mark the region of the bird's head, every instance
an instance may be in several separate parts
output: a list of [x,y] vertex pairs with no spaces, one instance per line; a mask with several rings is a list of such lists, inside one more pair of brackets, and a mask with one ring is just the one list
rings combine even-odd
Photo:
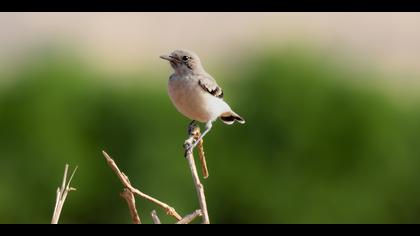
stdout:
[[201,62],[197,54],[191,51],[183,49],[181,49],[173,51],[171,54],[167,55],[163,55],[159,57],[163,59],[167,60],[171,63],[170,64],[177,74],[182,74],[199,73],[204,71],[202,67]]

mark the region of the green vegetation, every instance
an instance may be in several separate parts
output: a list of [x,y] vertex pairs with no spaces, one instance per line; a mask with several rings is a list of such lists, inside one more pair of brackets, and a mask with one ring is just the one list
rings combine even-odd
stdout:
[[[233,78],[217,79],[226,92],[226,99],[247,121],[246,125],[226,126],[218,121],[205,140],[205,146],[210,174],[209,180],[204,180],[210,216],[213,223],[420,223],[420,144],[420,110],[414,106],[403,106],[385,91],[374,86],[370,73],[349,71],[319,54],[292,49],[265,52],[240,63],[228,75],[222,69],[211,74]],[[149,77],[163,86],[144,85],[141,80],[126,80],[108,75],[92,70],[89,65],[74,57],[40,52],[20,67],[14,78],[6,78],[12,82],[0,88],[0,223],[49,223],[52,214],[56,188],[60,183],[65,163],[80,166],[72,185],[78,189],[69,195],[61,217],[62,223],[131,223],[125,201],[119,196],[121,185],[102,157],[101,150],[106,149],[139,189],[175,207],[180,214],[187,214],[199,207],[182,147],[189,121],[177,112],[167,96],[165,82],[168,76],[162,72],[154,74],[137,74],[138,78]],[[140,199],[136,201],[142,221],[151,224],[150,211],[155,208],[164,224],[174,221],[148,202]],[[119,81],[129,81],[129,86],[116,86]]]

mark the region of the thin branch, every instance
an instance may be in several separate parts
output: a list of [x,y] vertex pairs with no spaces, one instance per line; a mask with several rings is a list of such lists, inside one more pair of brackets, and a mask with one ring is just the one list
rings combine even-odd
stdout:
[[[204,179],[207,179],[209,176],[208,170],[205,157],[204,149],[203,142],[204,144],[204,139],[201,139],[197,146],[198,147],[198,151],[200,162],[201,162],[202,172]],[[200,130],[197,130],[199,131],[195,133],[194,139],[196,140],[199,138],[200,134]]]
[[56,194],[56,201],[55,205],[52,219],[51,224],[57,224],[60,217],[63,206],[67,196],[70,191],[74,191],[77,189],[70,187],[70,184],[78,167],[76,166],[71,175],[69,179],[70,180],[67,180],[68,170],[69,165],[67,164],[66,163],[65,167],[63,179],[61,187],[62,188],[58,187]]
[[203,215],[201,210],[199,209],[190,214],[186,216],[181,220],[176,223],[177,224],[188,224],[194,220],[195,218]]
[[157,215],[156,211],[154,209],[151,213],[152,221],[153,219],[154,224],[161,224],[161,222],[158,216]]
[[189,128],[189,138],[185,141],[184,145],[186,157],[190,168],[193,180],[196,190],[201,210],[202,210],[203,215],[203,219],[202,223],[205,224],[209,224],[210,222],[208,214],[206,201],[204,192],[204,188],[199,179],[196,166],[193,155],[192,149],[191,148],[188,152],[188,147],[192,146],[194,141],[194,137],[196,136],[199,131],[199,127],[194,123],[193,122]]
[[122,197],[126,200],[132,219],[133,224],[141,224],[141,221],[136,208],[135,199],[134,195],[129,189],[125,188],[123,192],[119,195]]
[[117,175],[124,186],[126,188],[133,193],[159,206],[165,210],[167,215],[169,215],[177,219],[177,220],[181,220],[182,218],[175,210],[175,209],[167,204],[160,201],[144,193],[133,187],[132,186],[128,178],[124,173],[120,171],[114,160],[104,151],[102,151],[103,154],[106,159],[108,164],[111,168]]

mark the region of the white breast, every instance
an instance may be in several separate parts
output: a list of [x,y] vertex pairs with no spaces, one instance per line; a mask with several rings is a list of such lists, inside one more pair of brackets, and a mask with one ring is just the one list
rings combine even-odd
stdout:
[[225,112],[230,111],[230,107],[220,98],[214,96],[203,90],[197,81],[187,76],[184,77],[172,76],[168,83],[168,93],[173,103],[179,112],[190,119],[199,121],[204,122],[217,119],[221,114]]

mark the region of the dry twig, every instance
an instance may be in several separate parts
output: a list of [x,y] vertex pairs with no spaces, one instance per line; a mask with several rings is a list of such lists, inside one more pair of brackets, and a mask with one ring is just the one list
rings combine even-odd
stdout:
[[199,209],[190,214],[186,216],[181,220],[176,223],[177,224],[188,224],[193,221],[196,217],[201,216],[203,215],[201,210]]
[[185,155],[188,161],[188,162],[191,172],[193,179],[194,184],[196,189],[199,202],[201,210],[203,214],[202,218],[203,218],[202,224],[209,224],[210,222],[208,214],[206,201],[204,192],[204,188],[199,179],[193,155],[193,151],[191,148],[188,152],[188,147],[192,146],[195,139],[195,138],[200,131],[199,132],[200,128],[194,123],[191,123],[190,127],[189,128],[189,138],[185,141],[184,145],[185,151]]
[[161,222],[158,216],[157,215],[156,211],[154,209],[151,213],[152,221],[153,219],[154,224],[161,224]]
[[126,200],[128,207],[130,211],[130,216],[131,214],[133,224],[141,224],[141,221],[139,215],[138,215],[136,207],[134,194],[127,188],[124,188],[123,192],[119,195],[122,197]]
[[157,205],[165,210],[167,215],[169,215],[173,217],[178,220],[181,220],[182,218],[175,210],[175,209],[167,204],[160,201],[148,195],[133,187],[132,186],[128,178],[124,173],[120,171],[114,160],[104,151],[103,150],[103,154],[106,159],[108,164],[111,168],[117,175],[124,186],[127,189],[134,194],[135,194]]
[[[204,139],[201,139],[197,146],[198,148],[198,150],[199,158],[201,162],[202,172],[204,179],[207,179],[209,176],[208,170],[205,157],[204,149],[203,142],[204,144]],[[201,134],[199,128],[198,130],[195,134],[194,139],[197,140]]]
[[60,217],[63,206],[67,196],[70,191],[74,191],[77,189],[70,187],[70,184],[78,167],[76,166],[71,175],[69,179],[67,180],[68,169],[69,165],[67,164],[66,163],[65,167],[63,179],[61,187],[62,188],[58,187],[57,192],[55,205],[52,219],[51,224],[58,224],[58,221]]

